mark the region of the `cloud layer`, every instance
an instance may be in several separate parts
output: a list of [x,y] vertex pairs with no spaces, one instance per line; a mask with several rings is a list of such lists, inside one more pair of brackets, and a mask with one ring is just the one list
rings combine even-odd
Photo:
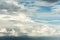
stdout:
[[[59,9],[60,5],[57,5],[58,3],[51,3],[53,4],[46,2],[39,0],[41,1],[37,0],[33,1],[35,0],[24,0],[26,1],[22,0],[24,1],[20,0],[0,0],[0,26],[1,30],[0,31],[2,33],[1,37],[2,35],[5,36],[3,35],[7,36],[6,35],[9,36],[13,35],[14,36],[26,35],[31,36],[29,35],[33,36],[47,36],[52,35],[57,33],[55,29],[53,28],[47,27],[50,26],[49,22],[55,22],[57,21],[55,20],[59,21],[58,20],[60,16],[59,14],[60,12],[59,13],[60,7]],[[43,26],[47,24],[49,26]],[[53,2],[56,1],[54,0]],[[49,20],[50,20],[51,21],[49,21]],[[9,30],[8,31],[8,29],[9,29]],[[15,35],[15,33],[16,33],[16,34]],[[7,34],[8,34],[9,35],[7,35]],[[39,35],[37,35],[37,34],[38,34]],[[51,1],[51,2],[52,2],[52,1]]]

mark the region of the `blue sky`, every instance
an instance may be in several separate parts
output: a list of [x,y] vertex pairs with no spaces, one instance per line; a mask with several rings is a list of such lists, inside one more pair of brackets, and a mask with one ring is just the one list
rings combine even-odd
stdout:
[[[32,20],[37,21],[35,22],[40,22],[40,20],[46,21],[50,21],[47,23],[48,22],[43,22],[45,23],[55,25],[59,25],[60,24],[60,20],[59,22],[60,19],[60,17],[59,10],[60,8],[57,7],[58,5],[60,7],[59,4],[60,6],[59,2],[54,2],[49,4],[49,2],[47,2],[47,6],[45,3],[44,6],[41,2],[40,5],[37,3],[38,1],[37,2],[35,1],[29,2],[31,1],[26,1],[28,2],[21,2],[22,4],[26,6],[27,10],[31,10],[32,10],[32,13],[30,16]],[[34,10],[31,9],[36,9]],[[43,0],[42,2],[44,2]],[[51,0],[51,2],[52,2],[52,1]],[[56,10],[57,10],[57,11],[56,12]],[[58,21],[55,21],[56,20]],[[58,27],[57,26],[57,28],[58,28]]]

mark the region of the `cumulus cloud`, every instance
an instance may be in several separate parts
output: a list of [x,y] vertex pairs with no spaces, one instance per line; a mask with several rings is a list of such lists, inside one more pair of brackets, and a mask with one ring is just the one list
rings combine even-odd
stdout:
[[[0,1],[0,24],[2,24],[0,25],[0,28],[2,28],[2,30],[0,30],[1,32],[3,32],[2,35],[6,35],[8,30],[7,29],[11,29],[11,30],[13,31],[12,33],[14,32],[13,30],[14,30],[18,33],[20,32],[20,25],[21,27],[24,28],[23,26],[28,27],[30,25],[32,26],[33,23],[35,22],[32,20],[27,15],[25,15],[25,13],[21,12],[19,12],[25,10],[25,8],[24,5],[18,4],[18,2],[14,0],[2,0]],[[21,29],[22,32],[23,32],[23,29]],[[21,24],[22,24],[22,27]],[[6,32],[3,31],[6,31]],[[6,33],[6,34],[3,33]],[[12,30],[12,29],[14,29]],[[17,30],[19,30],[17,31]],[[28,26],[27,25],[28,25]],[[3,29],[4,28],[4,29]],[[19,31],[19,32],[18,32]],[[10,34],[9,35],[10,35]]]
[[17,1],[13,0],[1,0],[0,3],[0,14],[10,14],[8,15],[12,14],[10,15],[15,14],[15,12],[22,10],[26,9],[25,8],[24,5],[19,4],[21,5],[19,5]]
[[[38,26],[34,27],[36,26],[30,27],[25,27],[25,25],[21,24],[19,24],[17,28],[13,27],[15,28],[9,28],[11,27],[8,28],[4,27],[6,28],[2,27],[4,28],[0,28],[0,34],[3,34],[1,36],[20,36],[24,35],[31,36],[52,36],[57,34],[58,32],[53,28],[51,28],[47,26],[41,26],[43,27]],[[17,25],[16,24],[16,26],[17,26]],[[16,30],[17,29],[19,30]],[[7,34],[8,34],[9,35],[7,35]]]
[[54,28],[51,28],[45,25],[46,26],[43,26],[38,29],[39,28],[34,28],[31,33],[30,32],[28,36],[50,36],[55,35],[56,31]]

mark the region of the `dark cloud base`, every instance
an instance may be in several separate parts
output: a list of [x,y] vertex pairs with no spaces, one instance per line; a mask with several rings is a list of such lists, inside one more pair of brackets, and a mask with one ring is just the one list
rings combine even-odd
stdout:
[[60,1],[58,0],[42,0],[44,1],[53,3],[54,2]]
[[26,36],[18,37],[12,37],[7,36],[3,37],[0,37],[0,40],[59,40],[60,38],[60,37],[30,37]]

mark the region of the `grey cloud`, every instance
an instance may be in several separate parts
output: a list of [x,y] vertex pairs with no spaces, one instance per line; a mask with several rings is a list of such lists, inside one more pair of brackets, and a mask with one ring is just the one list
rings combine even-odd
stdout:
[[7,9],[9,11],[16,11],[21,8],[19,7],[17,7],[17,6],[13,4],[9,4],[5,2],[2,2],[0,5],[0,10],[5,9]]
[[8,21],[9,20],[0,20],[0,28],[3,27],[1,28],[6,27],[8,27],[13,28],[14,26],[14,24],[13,23]]
[[[0,14],[4,14],[5,15],[5,14],[13,15],[16,14],[17,15],[16,13],[13,12],[21,11],[22,8],[21,7],[22,7],[20,4],[18,4],[18,2],[16,4],[14,0],[12,3],[10,1],[9,2],[6,2],[7,0],[2,0],[0,1]],[[4,11],[5,9],[6,11]],[[12,1],[12,0],[11,0]],[[10,3],[9,3],[10,2]]]
[[42,0],[44,1],[53,3],[58,1],[60,0]]

